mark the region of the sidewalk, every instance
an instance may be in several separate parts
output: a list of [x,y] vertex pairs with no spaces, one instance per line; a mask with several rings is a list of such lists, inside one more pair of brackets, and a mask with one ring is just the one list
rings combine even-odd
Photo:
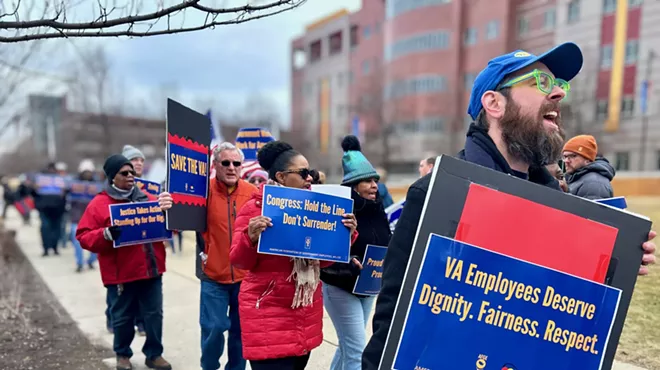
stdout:
[[[105,289],[102,285],[98,269],[93,271],[87,270],[80,274],[75,273],[75,260],[72,246],[60,251],[60,256],[43,257],[37,218],[33,216],[33,227],[23,226],[15,210],[10,207],[6,227],[17,231],[17,241],[27,257],[65,309],[94,344],[102,345],[112,349],[113,336],[105,330]],[[184,240],[183,253],[172,254],[172,249],[168,248],[167,270],[163,278],[164,310],[164,322],[163,339],[165,351],[164,356],[172,365],[175,370],[199,370],[200,347],[199,313],[199,282],[195,276],[194,241],[192,232],[185,232],[189,235]],[[336,348],[337,338],[331,321],[326,312],[324,316],[324,343],[313,351],[308,367],[309,370],[328,370]],[[140,351],[145,339],[136,335],[132,347],[134,354],[132,361],[135,369],[147,369],[144,365],[144,355]],[[617,363],[612,370],[645,370],[638,367]],[[114,357],[104,360],[110,368],[114,368]],[[220,360],[223,367],[226,363],[226,355]],[[368,335],[371,335],[371,323],[367,328]]]

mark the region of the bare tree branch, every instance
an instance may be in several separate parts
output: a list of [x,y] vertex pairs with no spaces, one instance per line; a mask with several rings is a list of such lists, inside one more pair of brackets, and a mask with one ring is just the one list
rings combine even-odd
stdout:
[[[98,1],[95,11],[96,15],[95,19],[84,22],[69,22],[66,1],[61,0],[51,8],[46,2],[43,17],[32,20],[22,20],[20,15],[21,0],[8,12],[0,14],[0,42],[16,42],[43,39],[63,38],[112,37],[126,36],[131,37],[143,37],[196,31],[225,25],[238,24],[271,16],[293,9],[303,4],[307,0],[282,0],[260,1],[258,5],[246,0],[247,5],[232,7],[215,7],[202,5],[200,0],[184,0],[176,4],[167,6],[160,0],[155,11],[140,13],[142,3],[138,0],[128,0],[126,5],[109,7]],[[188,26],[184,25],[188,10],[195,15],[202,15],[204,20]],[[179,14],[183,15],[181,25],[175,28],[171,22],[173,17]],[[154,28],[163,17],[167,23],[165,28]],[[134,30],[138,26],[147,26],[145,31]],[[113,19],[112,14],[118,14]]]

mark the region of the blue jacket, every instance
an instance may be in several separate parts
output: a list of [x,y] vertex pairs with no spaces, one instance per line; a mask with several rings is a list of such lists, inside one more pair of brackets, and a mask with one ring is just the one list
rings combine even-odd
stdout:
[[[397,223],[396,230],[391,239],[389,244],[384,266],[383,277],[373,320],[373,335],[363,352],[362,363],[362,370],[374,370],[378,368],[395,309],[397,301],[413,245],[426,196],[430,183],[431,173],[413,183],[408,191],[403,212]],[[529,167],[529,175],[512,169],[498,150],[495,144],[486,131],[477,127],[473,122],[468,132],[464,149],[458,153],[458,158],[501,172],[513,175],[561,191],[558,180],[554,178],[544,166]]]
[[383,183],[378,182],[378,192],[384,208],[388,207],[394,203],[388,189],[384,183]]

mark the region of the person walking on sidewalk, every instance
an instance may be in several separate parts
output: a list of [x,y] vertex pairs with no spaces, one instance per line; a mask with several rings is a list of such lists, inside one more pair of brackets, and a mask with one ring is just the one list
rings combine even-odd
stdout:
[[[77,269],[75,270],[79,273],[83,271],[85,261],[83,259],[83,250],[80,244],[76,238],[76,233],[79,222],[87,206],[92,200],[81,198],[70,199],[70,223],[71,221],[69,238],[74,247]],[[81,161],[78,168],[79,176],[78,180],[93,183],[93,174],[95,170],[95,166],[91,160],[87,159]],[[90,253],[89,257],[86,262],[88,268],[92,270],[97,259],[96,253]]]
[[[55,255],[59,255],[58,249],[58,245],[60,241],[63,229],[62,226],[66,206],[65,189],[61,193],[55,194],[48,193],[41,195],[39,189],[32,187],[30,191],[34,199],[36,209],[38,210],[41,222],[41,233],[43,248],[44,249],[43,256],[48,256],[51,249]],[[57,171],[54,163],[50,163],[44,173],[50,175],[57,175]]]
[[344,175],[341,185],[350,187],[358,226],[358,237],[351,247],[350,253],[352,257],[350,263],[336,263],[321,270],[321,279],[323,283],[323,299],[324,305],[335,327],[339,342],[329,370],[361,370],[361,358],[367,340],[366,328],[376,297],[354,294],[353,289],[362,268],[360,261],[363,261],[367,245],[387,246],[391,236],[390,226],[378,190],[378,182],[380,177],[372,165],[362,153],[359,141],[355,136],[349,135],[341,142],[344,153],[342,160]]
[[[230,255],[231,261],[236,267],[250,270],[240,288],[239,305],[244,355],[250,362],[251,369],[256,370],[272,369],[277,370],[303,370],[307,365],[311,351],[321,345],[323,338],[323,301],[321,289],[320,269],[333,263],[313,259],[295,258],[257,253],[257,245],[262,231],[273,225],[271,220],[261,214],[264,184],[262,184],[259,191],[255,192],[249,202],[240,210],[234,226],[234,234]],[[258,153],[259,164],[270,173],[268,184],[300,189],[311,189],[312,179],[307,159],[286,143],[279,141],[272,141],[263,146]],[[342,224],[350,230],[351,242],[357,237],[355,216],[346,213]],[[291,241],[282,240],[283,249]]]
[[[207,231],[197,234],[197,245],[196,274],[201,282],[200,309],[201,345],[201,366],[203,370],[215,370],[220,368],[219,360],[224,350],[225,342],[224,333],[228,330],[228,361],[225,370],[245,370],[246,362],[243,356],[241,336],[241,325],[239,319],[239,291],[246,272],[232,265],[229,258],[230,248],[233,238],[233,229],[237,214],[258,188],[239,177],[244,155],[240,149],[227,141],[217,146],[213,152],[213,161],[216,177],[210,181],[207,203]],[[159,200],[162,209],[169,209],[172,204],[172,197],[167,193],[161,193]]]
[[162,242],[157,242],[113,248],[113,241],[118,239],[122,232],[122,227],[110,224],[109,205],[156,200],[153,196],[144,193],[134,184],[135,172],[131,163],[126,157],[118,154],[108,157],[103,168],[107,178],[104,190],[92,199],[82,216],[78,225],[76,236],[81,245],[85,249],[98,254],[102,280],[108,291],[116,294],[111,306],[112,323],[114,332],[114,341],[113,348],[117,357],[117,370],[132,370],[131,358],[133,353],[130,347],[135,335],[134,324],[136,315],[142,314],[145,322],[146,340],[142,350],[146,357],[145,363],[148,368],[160,370],[171,370],[171,366],[162,356],[163,351],[162,338],[163,314],[162,275],[165,271],[166,252]]

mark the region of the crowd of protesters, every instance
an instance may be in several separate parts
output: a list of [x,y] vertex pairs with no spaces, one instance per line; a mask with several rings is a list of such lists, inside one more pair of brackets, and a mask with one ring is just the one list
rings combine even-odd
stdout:
[[[385,209],[394,202],[384,183],[386,172],[373,166],[361,150],[361,143],[351,134],[342,140],[343,157],[337,159],[344,171],[340,186],[349,187],[354,211],[343,215],[343,225],[351,232],[350,263],[340,263],[262,254],[256,252],[261,233],[272,225],[272,220],[262,214],[264,185],[310,190],[314,184],[327,183],[324,172],[316,170],[304,155],[289,144],[275,139],[258,150],[258,168],[244,173],[245,153],[229,141],[215,147],[210,156],[215,175],[210,179],[207,203],[207,231],[196,234],[196,274],[200,282],[199,316],[201,356],[199,365],[203,370],[218,369],[226,344],[229,370],[245,369],[248,360],[252,369],[298,370],[308,367],[311,353],[323,342],[323,316],[325,308],[337,333],[338,345],[331,364],[331,370],[378,369],[435,163],[435,155],[419,160],[419,178],[408,190],[404,211],[392,234]],[[547,187],[589,199],[613,197],[611,182],[616,172],[600,152],[593,136],[581,135],[566,140],[559,105],[570,89],[569,83],[582,67],[582,53],[575,44],[565,43],[538,57],[521,51],[495,57],[477,77],[472,88],[468,113],[474,119],[468,130],[464,149],[456,157]],[[135,184],[135,178],[142,176],[144,157],[138,149],[127,145],[121,154],[109,156],[103,166],[103,179],[96,174],[94,164],[82,161],[77,171],[80,181],[104,180],[104,189],[89,202],[67,202],[66,194],[42,196],[26,181],[20,184],[4,182],[5,208],[31,196],[40,216],[44,256],[58,252],[65,216],[71,224],[67,238],[76,248],[76,272],[99,262],[103,284],[107,290],[108,328],[113,334],[118,370],[132,369],[130,345],[136,332],[147,337],[143,349],[147,367],[162,370],[173,368],[163,357],[162,331],[163,323],[162,277],[166,269],[166,249],[162,241],[114,249],[111,242],[120,236],[123,228],[111,225],[108,205],[157,199],[162,210],[172,208],[172,196],[164,191],[157,197],[143,193]],[[367,245],[387,246],[381,290],[378,296],[367,296],[353,293]],[[654,231],[645,244],[640,276],[649,272],[645,266],[655,262]],[[365,333],[375,306],[372,338]],[[52,163],[45,171],[52,173],[66,171]]]

